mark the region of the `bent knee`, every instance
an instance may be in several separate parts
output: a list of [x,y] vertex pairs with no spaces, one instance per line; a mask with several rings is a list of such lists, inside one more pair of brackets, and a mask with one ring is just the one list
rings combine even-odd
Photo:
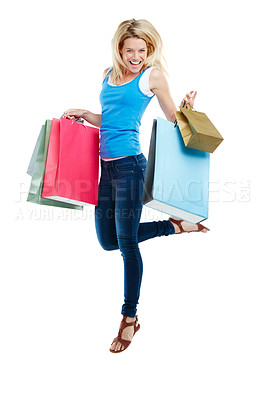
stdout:
[[116,249],[119,248],[113,245],[107,244],[102,244],[100,243],[102,248],[107,251],[111,251]]
[[110,251],[118,249],[117,241],[116,240],[112,241],[105,240],[98,238],[98,240],[102,248],[107,251]]

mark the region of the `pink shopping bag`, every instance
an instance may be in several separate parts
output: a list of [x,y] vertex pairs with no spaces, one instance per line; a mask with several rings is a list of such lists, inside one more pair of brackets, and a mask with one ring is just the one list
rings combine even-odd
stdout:
[[42,197],[68,202],[72,204],[83,205],[91,204],[98,205],[98,189],[99,167],[99,129],[94,127],[84,125],[72,120],[64,118],[57,119],[53,118],[52,123],[48,151],[43,186]]

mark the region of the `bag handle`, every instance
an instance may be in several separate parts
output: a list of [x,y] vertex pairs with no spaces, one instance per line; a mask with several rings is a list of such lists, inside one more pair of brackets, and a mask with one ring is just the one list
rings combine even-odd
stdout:
[[[187,100],[184,99],[184,102],[182,107],[178,107],[180,108],[184,108],[186,104],[189,104],[191,110],[192,110],[196,111]],[[177,125],[178,127],[178,123],[177,119],[175,119],[174,124],[174,129]]]
[[[84,124],[84,119],[80,118],[74,117],[76,122],[83,124]],[[67,114],[63,113],[60,118],[66,118],[65,115]]]
[[182,107],[183,108],[184,108],[186,104],[190,104],[189,105],[191,108],[191,110],[197,111],[193,108],[195,107],[192,107],[190,103],[186,100],[185,99]]

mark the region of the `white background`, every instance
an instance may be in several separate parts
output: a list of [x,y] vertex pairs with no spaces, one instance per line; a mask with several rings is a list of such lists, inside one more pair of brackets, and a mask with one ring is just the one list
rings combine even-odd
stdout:
[[[163,1],[50,1],[42,2],[25,0],[5,3],[1,11],[1,220],[0,353],[1,378],[0,393],[2,400],[109,399],[160,398],[188,400],[250,399],[265,400],[266,347],[265,304],[265,157],[265,21],[262,1],[194,1],[181,2]],[[101,113],[99,97],[104,69],[111,65],[111,39],[120,21],[133,18],[146,18],[156,27],[163,39],[169,75],[168,79],[172,96],[177,106],[188,90],[198,90],[195,108],[206,113],[224,137],[224,141],[211,157],[209,218],[205,223],[210,229],[209,234],[173,235],[140,243],[144,269],[138,313],[141,328],[126,351],[118,355],[109,352],[109,347],[119,328],[123,298],[123,261],[119,252],[105,252],[97,241],[91,205],[83,213],[46,207],[25,202],[31,178],[25,172],[42,124],[46,119],[59,118],[67,108],[83,108]],[[141,127],[141,145],[147,158],[153,118],[163,115],[155,97],[145,112]],[[142,221],[152,221],[169,217],[144,206]]]

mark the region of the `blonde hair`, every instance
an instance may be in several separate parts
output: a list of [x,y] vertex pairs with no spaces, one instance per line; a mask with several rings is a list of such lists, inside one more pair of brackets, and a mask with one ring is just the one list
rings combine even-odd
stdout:
[[122,58],[120,51],[123,47],[124,41],[128,38],[136,37],[137,38],[142,39],[146,42],[147,50],[147,57],[142,67],[141,72],[146,68],[152,66],[156,67],[166,74],[168,74],[162,63],[162,58],[167,66],[167,64],[163,53],[164,49],[161,37],[153,25],[145,19],[138,19],[140,20],[130,19],[132,20],[127,20],[120,23],[111,42],[112,46],[113,69],[110,74],[111,80],[115,84],[122,80],[123,74],[127,68]]

